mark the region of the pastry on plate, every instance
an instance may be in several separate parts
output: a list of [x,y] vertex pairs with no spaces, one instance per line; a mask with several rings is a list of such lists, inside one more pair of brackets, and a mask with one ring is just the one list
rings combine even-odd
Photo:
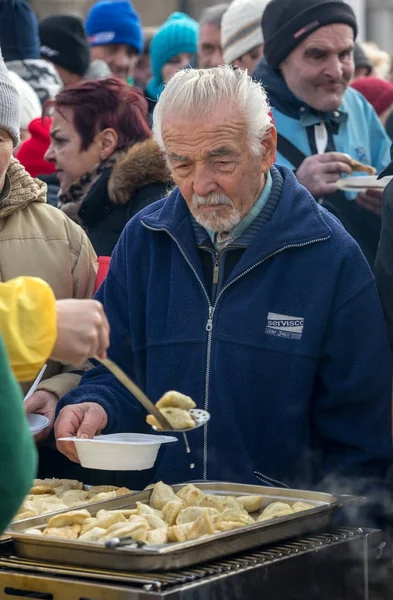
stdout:
[[356,160],[352,159],[351,162],[352,171],[355,172],[363,172],[369,174],[367,175],[372,175],[376,174],[376,169],[373,167],[369,165],[365,165]]

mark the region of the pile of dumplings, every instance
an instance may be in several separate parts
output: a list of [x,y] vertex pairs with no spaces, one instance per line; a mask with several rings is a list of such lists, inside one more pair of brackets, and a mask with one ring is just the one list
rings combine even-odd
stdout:
[[14,521],[35,517],[89,503],[110,500],[122,495],[130,494],[131,490],[114,486],[105,485],[101,486],[94,486],[85,491],[83,483],[76,480],[49,478],[47,479],[36,479],[33,486],[21,506],[17,514],[14,518]]
[[180,489],[177,493],[168,485],[158,481],[152,488],[149,504],[136,502],[136,508],[115,510],[100,510],[94,517],[86,510],[73,511],[53,516],[48,522],[45,529],[32,528],[25,530],[25,534],[56,537],[79,541],[104,543],[113,538],[131,537],[136,540],[155,545],[193,540],[214,534],[228,531],[313,508],[313,505],[302,502],[295,502],[292,506],[282,502],[271,503],[260,513],[263,503],[263,496],[255,495],[237,497],[206,494],[194,485],[190,484]]
[[[191,397],[190,397],[175,391],[166,392],[155,405],[167,420],[174,430],[190,429],[195,427],[195,422],[189,411],[197,406]],[[146,422],[157,429],[163,429],[153,415],[148,415],[146,418]]]

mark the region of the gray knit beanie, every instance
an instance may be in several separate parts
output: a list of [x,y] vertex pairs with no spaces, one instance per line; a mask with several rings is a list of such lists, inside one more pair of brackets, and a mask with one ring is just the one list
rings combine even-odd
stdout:
[[20,101],[18,92],[10,80],[7,69],[0,50],[0,128],[4,129],[9,132],[13,140],[14,149],[20,144]]

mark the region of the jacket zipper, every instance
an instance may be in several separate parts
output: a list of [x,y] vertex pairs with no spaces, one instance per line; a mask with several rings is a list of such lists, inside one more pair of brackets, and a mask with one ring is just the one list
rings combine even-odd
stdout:
[[219,268],[220,264],[221,252],[220,251],[216,253],[216,255],[215,262],[213,272],[213,284],[216,285],[218,284],[219,278]]
[[[159,229],[150,227],[142,221],[143,226],[152,231],[163,231],[167,233],[176,244],[181,254],[193,272],[202,289],[207,300],[209,313],[206,329],[208,333],[207,348],[207,354],[205,378],[205,387],[204,410],[208,411],[209,403],[209,390],[211,366],[211,354],[213,327],[213,317],[219,300],[225,290],[244,276],[249,273],[255,268],[276,255],[288,249],[305,247],[311,244],[326,241],[331,237],[329,235],[323,238],[318,238],[311,241],[298,244],[289,244],[273,252],[249,268],[234,279],[223,288],[212,306],[209,296],[195,268],[190,261],[175,236],[165,228]],[[204,432],[203,451],[203,479],[207,481],[207,452],[208,448],[207,429],[207,423],[203,428]]]
[[[209,317],[206,325],[206,329],[208,333],[207,348],[206,368],[205,379],[205,393],[204,410],[208,411],[209,403],[209,386],[210,382],[211,360],[212,337],[213,333],[213,319],[215,308],[211,306],[209,300]],[[208,450],[207,427],[207,423],[203,429],[203,479],[207,481],[207,458]]]
[[[151,228],[142,221],[142,223],[148,230],[155,231],[165,231],[176,244],[181,254],[193,272],[202,289],[207,300],[209,315],[206,325],[206,330],[208,334],[207,347],[207,353],[205,377],[204,408],[208,412],[209,398],[210,366],[211,358],[212,335],[213,327],[213,317],[215,309],[212,305],[208,294],[203,283],[196,270],[188,258],[177,239],[166,229],[159,229]],[[207,480],[207,424],[203,428],[203,479]]]

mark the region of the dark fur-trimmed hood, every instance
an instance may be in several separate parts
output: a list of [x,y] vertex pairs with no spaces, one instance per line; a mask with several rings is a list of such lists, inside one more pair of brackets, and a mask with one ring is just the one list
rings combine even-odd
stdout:
[[168,168],[163,154],[157,143],[152,138],[130,147],[127,152],[119,158],[113,168],[109,179],[108,188],[108,193],[112,202],[122,205],[127,203],[133,195],[137,189],[153,183],[162,183],[171,185],[171,180]]

